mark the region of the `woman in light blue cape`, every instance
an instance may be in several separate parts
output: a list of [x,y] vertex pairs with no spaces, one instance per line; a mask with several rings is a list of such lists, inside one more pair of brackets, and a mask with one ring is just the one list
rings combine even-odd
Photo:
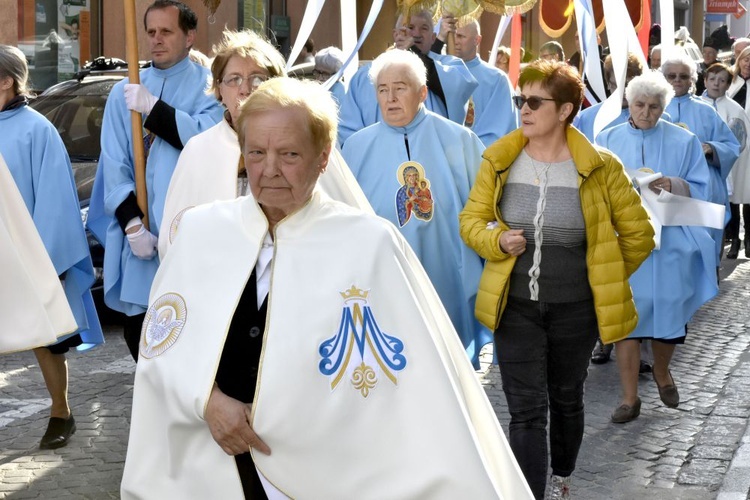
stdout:
[[[654,357],[653,374],[663,403],[672,409],[679,405],[679,394],[668,368],[676,345],[684,343],[687,324],[698,308],[715,296],[718,290],[716,276],[716,254],[708,228],[697,226],[664,226],[661,230],[660,249],[655,250],[630,278],[639,319],[637,327],[628,338],[616,344],[617,361],[623,390],[622,402],[612,415],[612,422],[624,423],[639,417],[641,402],[638,395],[638,378],[640,362],[639,340],[651,338]],[[626,90],[630,113],[630,122],[604,131],[597,138],[597,142],[617,154],[627,169],[653,172],[663,174],[646,188],[658,193],[664,191],[701,200],[709,199],[711,176],[699,140],[695,135],[660,118],[674,92],[660,73],[650,72],[633,79]]]
[[0,153],[5,160],[63,285],[64,290],[78,327],[77,331],[53,345],[34,350],[52,399],[51,416],[49,426],[40,446],[44,448],[57,448],[65,445],[76,427],[67,400],[67,366],[64,354],[71,346],[83,351],[104,341],[90,289],[96,281],[81,216],[71,164],[63,142],[55,127],[44,117],[28,106],[28,71],[25,56],[15,47],[0,45],[0,130]]

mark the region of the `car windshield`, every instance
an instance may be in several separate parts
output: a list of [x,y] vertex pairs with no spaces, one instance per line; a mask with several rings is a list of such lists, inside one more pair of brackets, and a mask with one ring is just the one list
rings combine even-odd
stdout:
[[72,161],[95,161],[99,159],[101,126],[104,112],[105,98],[101,96],[84,96],[60,94],[50,94],[38,99],[33,103],[33,107],[55,125],[63,141]]

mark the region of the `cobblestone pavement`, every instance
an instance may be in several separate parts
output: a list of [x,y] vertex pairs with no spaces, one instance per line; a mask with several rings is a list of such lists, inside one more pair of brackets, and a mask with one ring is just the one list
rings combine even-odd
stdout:
[[[746,259],[724,262],[720,295],[695,315],[686,344],[677,348],[671,369],[682,399],[679,409],[668,409],[662,405],[652,378],[641,375],[639,394],[643,402],[641,417],[625,425],[610,424],[609,416],[619,401],[619,380],[615,362],[591,366],[586,389],[586,432],[573,480],[572,497],[581,500],[617,499],[746,500],[750,483],[750,432],[746,433],[750,404],[750,263]],[[119,484],[126,452],[134,367],[117,326],[108,326],[105,335],[108,343],[86,354],[70,353],[70,403],[79,428],[67,447],[52,451],[38,450],[38,443],[46,427],[49,402],[42,378],[31,352],[0,356],[0,499],[45,498],[107,499],[119,497]],[[481,379],[503,425],[507,430],[508,416],[497,367],[490,366],[491,350],[484,351]]]

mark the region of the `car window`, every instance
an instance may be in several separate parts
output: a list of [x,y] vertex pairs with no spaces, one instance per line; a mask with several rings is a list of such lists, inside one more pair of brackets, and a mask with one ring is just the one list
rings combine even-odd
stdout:
[[63,95],[61,96],[49,96],[35,108],[54,124],[64,142],[65,146],[72,161],[98,160],[100,151],[100,136],[105,100],[99,96],[77,96]]

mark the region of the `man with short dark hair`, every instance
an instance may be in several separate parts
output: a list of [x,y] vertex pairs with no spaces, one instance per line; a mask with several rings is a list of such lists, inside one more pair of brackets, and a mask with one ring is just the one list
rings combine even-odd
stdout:
[[[145,10],[144,21],[151,57],[151,66],[140,72],[140,84],[132,84],[126,79],[115,85],[109,95],[105,109],[101,140],[102,150],[90,207],[88,226],[105,247],[104,270],[104,299],[108,306],[127,315],[124,334],[131,353],[136,361],[142,320],[147,305],[150,286],[159,263],[156,248],[166,193],[178,157],[185,143],[193,136],[211,127],[222,118],[222,108],[214,96],[204,93],[211,71],[192,62],[188,56],[196,37],[197,16],[186,4],[173,0],[157,0]],[[146,171],[149,228],[145,227],[135,194],[135,178],[132,146],[133,140],[144,141],[147,156]],[[132,138],[130,110],[144,114],[144,131],[141,137]]]

